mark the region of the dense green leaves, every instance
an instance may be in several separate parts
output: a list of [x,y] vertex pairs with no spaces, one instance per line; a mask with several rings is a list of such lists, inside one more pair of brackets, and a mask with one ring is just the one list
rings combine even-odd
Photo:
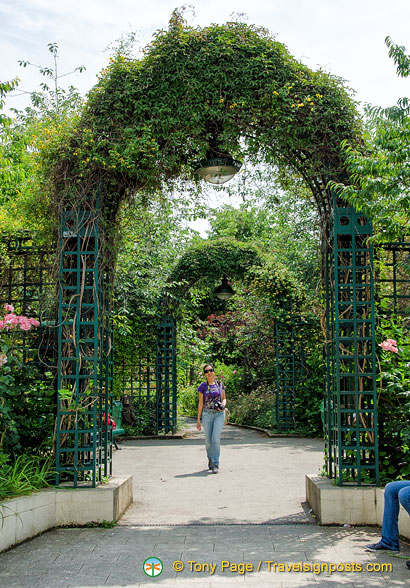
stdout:
[[302,288],[298,287],[296,281],[282,264],[269,258],[262,250],[252,243],[243,243],[230,238],[207,240],[198,242],[188,249],[178,262],[170,276],[168,285],[165,291],[167,297],[179,303],[192,286],[201,280],[206,279],[212,288],[216,287],[221,278],[226,276],[232,279],[239,279],[246,280],[256,288],[268,294],[272,300],[277,302],[292,298],[296,304],[300,303]]
[[21,351],[2,345],[2,351],[7,353],[7,364],[0,368],[0,451],[13,455],[17,455],[27,450],[36,451],[41,447],[47,452],[51,452],[54,420],[55,391],[51,381],[46,381],[39,371],[37,366],[27,359],[25,360]]
[[[40,90],[28,92],[21,90],[29,96],[30,102],[24,110],[11,109],[13,116],[0,116],[0,229],[2,233],[29,229],[36,231],[38,241],[42,230],[44,239],[49,242],[51,232],[56,232],[56,218],[49,213],[53,210],[52,201],[54,194],[50,191],[49,174],[50,165],[54,165],[62,143],[71,131],[82,106],[82,99],[77,89],[72,86],[66,88],[60,87],[60,79],[72,72],[60,75],[57,68],[58,56],[58,46],[51,42],[48,47],[53,59],[53,67],[34,65],[27,61],[20,62],[24,67],[31,66],[38,68],[43,76],[49,80],[49,84],[43,83]],[[18,77],[11,82],[0,84],[0,111],[7,93],[16,88],[18,84]],[[78,70],[82,71],[85,67],[81,66]]]
[[[334,186],[338,192],[352,203],[358,210],[362,210],[372,218],[377,236],[380,240],[393,240],[408,232],[410,201],[410,110],[408,98],[401,98],[395,106],[386,109],[376,108],[369,108],[367,112],[369,132],[366,151],[360,150],[346,141],[342,145],[347,158],[347,169],[350,176],[350,186],[339,185]],[[394,59],[398,75],[405,77],[410,76],[410,57],[405,54],[405,48],[392,43],[391,39],[387,38],[386,43],[389,48],[389,55]]]
[[256,244],[267,254],[284,266],[300,283],[308,298],[313,299],[318,282],[320,262],[319,246],[321,235],[320,220],[308,189],[292,175],[279,176],[277,170],[257,168],[246,173],[242,182],[237,182],[228,187],[228,193],[233,197],[240,197],[243,201],[239,208],[226,205],[211,212],[209,217],[211,228],[209,235],[211,239],[226,237]]
[[387,315],[380,309],[378,336],[380,342],[389,338],[397,342],[398,354],[380,349],[378,355],[378,407],[380,460],[381,476],[384,483],[396,479],[408,479],[410,472],[410,427],[409,423],[410,405],[410,380],[408,370],[410,359],[410,340],[406,317],[394,316]]
[[328,180],[337,178],[344,170],[344,155],[339,146],[343,138],[356,145],[360,131],[355,106],[341,80],[319,71],[313,72],[293,58],[284,46],[262,29],[240,23],[210,26],[203,29],[189,27],[179,18],[173,19],[168,30],[158,32],[141,59],[134,59],[118,50],[102,74],[99,82],[90,93],[81,120],[69,139],[63,142],[46,169],[50,190],[64,201],[88,201],[90,193],[102,178],[104,201],[112,213],[117,209],[119,201],[138,192],[153,195],[161,191],[169,192],[181,180],[199,185],[194,175],[195,162],[205,156],[211,142],[218,141],[220,148],[253,162],[264,161],[293,169],[304,178],[315,195],[321,214],[326,214],[328,194],[326,188]]

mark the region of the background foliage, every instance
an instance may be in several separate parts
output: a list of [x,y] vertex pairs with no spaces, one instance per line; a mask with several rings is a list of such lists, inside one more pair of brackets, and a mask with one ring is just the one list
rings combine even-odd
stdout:
[[[379,239],[390,239],[407,230],[409,202],[409,106],[406,98],[390,109],[367,109],[367,122],[363,128],[350,92],[342,80],[321,71],[313,72],[297,61],[266,30],[238,22],[199,28],[188,27],[176,10],[167,30],[159,30],[139,60],[133,56],[131,43],[120,43],[85,103],[74,88],[60,89],[57,71],[58,47],[51,42],[48,47],[54,65],[42,68],[45,81],[40,91],[31,93],[30,107],[9,117],[1,112],[6,96],[18,83],[18,78],[0,84],[0,230],[13,235],[18,229],[35,229],[45,241],[55,236],[57,215],[62,205],[94,207],[94,192],[102,179],[102,212],[112,225],[106,236],[116,260],[114,315],[117,365],[153,355],[160,298],[166,287],[168,300],[178,304],[178,385],[180,410],[185,413],[195,412],[202,364],[213,359],[226,384],[233,421],[270,428],[275,422],[275,392],[274,321],[278,316],[278,297],[296,302],[302,319],[311,325],[303,331],[307,379],[296,397],[296,429],[306,435],[321,434],[320,409],[323,376],[322,337],[317,324],[322,314],[319,241],[329,210],[329,180],[336,181],[340,194],[373,218]],[[3,447],[0,458],[12,477],[13,461],[24,449],[49,451],[53,428],[53,395],[47,385],[41,384],[35,368],[16,351],[0,374],[0,418]],[[409,474],[408,331],[406,321],[380,310],[380,339],[394,337],[402,350],[397,358],[380,351],[379,405],[383,480]],[[210,211],[200,197],[205,191],[193,170],[215,140],[220,148],[245,161],[241,181],[223,188],[223,193],[243,199],[240,208],[226,205]],[[408,76],[410,60],[405,49],[386,40],[399,75]],[[212,290],[226,272],[237,294],[227,303],[214,299]],[[207,241],[190,229],[187,222],[202,216],[211,222]],[[143,408],[139,425],[144,433],[151,414]],[[121,394],[121,380],[116,378],[116,393]]]
[[[348,199],[358,210],[363,210],[373,221],[377,238],[381,241],[399,239],[404,232],[408,232],[410,196],[410,173],[409,169],[410,153],[410,98],[404,97],[399,99],[396,105],[383,109],[379,107],[368,107],[366,111],[367,131],[365,135],[366,143],[366,151],[359,150],[347,140],[342,144],[347,157],[347,167],[350,177],[349,185],[336,185],[335,187],[343,197]],[[393,59],[399,76],[407,78],[410,74],[410,58],[406,53],[406,48],[396,44],[387,36],[386,43],[389,49],[389,56]]]

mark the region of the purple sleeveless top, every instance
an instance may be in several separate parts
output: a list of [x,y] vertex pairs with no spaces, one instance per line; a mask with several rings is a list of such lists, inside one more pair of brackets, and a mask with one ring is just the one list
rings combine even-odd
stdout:
[[222,395],[221,391],[225,388],[223,383],[214,384],[212,385],[208,385],[207,382],[203,382],[198,388],[197,391],[203,393],[204,401],[203,408],[208,410],[214,408],[213,403],[217,400],[222,400]]

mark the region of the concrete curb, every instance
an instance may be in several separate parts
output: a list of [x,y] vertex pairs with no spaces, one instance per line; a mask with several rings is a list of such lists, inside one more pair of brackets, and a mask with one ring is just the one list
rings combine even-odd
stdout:
[[0,552],[55,527],[69,525],[82,525],[92,522],[100,523],[105,520],[110,521],[117,521],[133,501],[133,491],[132,476],[114,476],[108,484],[104,484],[94,488],[47,488],[33,494],[10,499],[0,503]]
[[297,434],[275,433],[271,432],[270,430],[254,426],[247,425],[234,423],[229,421],[226,425],[253,430],[260,432],[262,432],[268,436],[266,437],[273,438],[277,437],[280,438],[306,438],[305,436]]
[[172,435],[160,435],[138,436],[122,436],[118,438],[117,437],[117,442],[127,441],[134,440],[158,440],[165,439],[163,440],[172,439],[181,439],[183,438],[183,434],[176,434]]
[[[306,475],[306,499],[315,514],[322,525],[377,525],[382,526],[384,502],[384,489],[372,486],[335,486],[332,480],[315,475]],[[399,516],[399,529],[402,536],[410,539],[410,518],[405,510],[401,505]]]

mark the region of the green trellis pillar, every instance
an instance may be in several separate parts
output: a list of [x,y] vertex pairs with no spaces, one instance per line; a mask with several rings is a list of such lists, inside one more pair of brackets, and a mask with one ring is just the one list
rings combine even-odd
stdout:
[[177,419],[177,398],[176,365],[176,326],[174,317],[165,314],[162,318],[157,328],[156,376],[156,432],[169,433],[173,433],[176,431]]
[[336,479],[339,485],[350,483],[357,485],[369,483],[379,484],[376,377],[373,248],[367,239],[373,234],[370,220],[352,208],[342,207],[335,201],[332,221],[329,226],[326,271],[326,318],[327,336],[326,347],[327,373],[325,403],[328,476]]
[[275,320],[275,344],[276,366],[276,427],[278,432],[287,432],[295,428],[295,421],[294,406],[296,386],[296,356],[294,330],[294,326],[290,316],[288,322]]
[[58,304],[58,391],[56,441],[57,483],[76,487],[86,485],[94,487],[106,476],[111,476],[112,432],[108,425],[106,416],[112,409],[112,367],[111,332],[108,316],[107,275],[102,266],[100,229],[96,211],[71,210],[62,212],[60,224],[60,260]]

